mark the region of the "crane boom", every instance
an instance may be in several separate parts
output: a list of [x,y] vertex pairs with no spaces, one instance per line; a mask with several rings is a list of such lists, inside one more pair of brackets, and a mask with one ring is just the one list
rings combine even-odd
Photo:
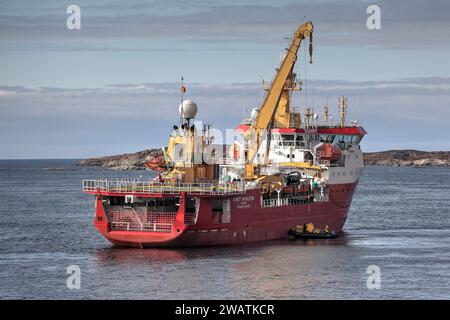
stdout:
[[311,21],[309,21],[299,26],[293,36],[290,46],[287,51],[264,99],[259,108],[256,119],[252,126],[253,131],[251,141],[247,152],[246,163],[249,164],[253,161],[259,149],[263,137],[264,131],[268,129],[275,113],[286,82],[292,74],[293,68],[297,59],[297,53],[303,39],[309,37],[310,41],[309,50],[310,58],[309,63],[312,63],[311,57],[312,55],[312,41],[313,25]]

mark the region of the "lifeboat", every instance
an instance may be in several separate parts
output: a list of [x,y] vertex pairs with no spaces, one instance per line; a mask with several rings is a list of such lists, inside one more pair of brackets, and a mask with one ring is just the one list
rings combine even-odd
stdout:
[[162,156],[158,156],[150,157],[149,162],[148,160],[145,164],[144,162],[145,167],[151,170],[158,172],[164,172],[167,168],[166,163],[163,156],[161,155]]
[[323,144],[317,148],[317,153],[319,158],[323,160],[327,160],[331,162],[334,162],[340,159],[341,155],[341,150],[337,147],[333,146],[329,143],[325,143]]

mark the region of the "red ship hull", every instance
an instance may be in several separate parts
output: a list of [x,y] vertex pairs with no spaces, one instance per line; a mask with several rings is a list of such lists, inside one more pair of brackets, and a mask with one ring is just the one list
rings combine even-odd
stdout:
[[330,230],[340,232],[345,224],[353,195],[358,182],[353,183],[329,185],[329,198],[327,202],[316,202],[304,204],[263,207],[261,203],[261,194],[259,189],[249,190],[244,194],[223,197],[231,200],[231,218],[229,223],[214,223],[211,213],[211,204],[215,196],[203,196],[199,207],[196,224],[192,225],[185,225],[185,204],[184,199],[191,195],[183,193],[181,197],[180,205],[175,221],[167,232],[112,230],[111,225],[111,220],[101,200],[110,195],[98,194],[96,202],[96,216],[93,224],[103,236],[116,246],[139,247],[190,247],[201,246],[234,245],[278,239],[287,239],[288,230],[300,225],[311,223],[320,228],[328,225]]

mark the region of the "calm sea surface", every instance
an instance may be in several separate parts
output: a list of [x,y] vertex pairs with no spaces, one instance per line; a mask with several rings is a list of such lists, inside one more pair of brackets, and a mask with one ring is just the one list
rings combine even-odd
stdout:
[[[71,160],[6,160],[0,163],[0,298],[84,299],[89,298],[114,299],[260,299],[350,299],[437,298],[450,299],[450,168],[422,168],[366,167],[355,195],[344,236],[339,239],[304,242],[277,241],[244,246],[189,249],[115,249],[95,231],[92,224],[94,203],[92,197],[81,192],[82,178],[145,177],[150,174],[145,171],[122,172],[74,167]],[[78,265],[81,270],[81,289],[69,290],[66,286],[67,268],[71,265]],[[368,265],[377,265],[381,271],[381,289],[367,290]]]

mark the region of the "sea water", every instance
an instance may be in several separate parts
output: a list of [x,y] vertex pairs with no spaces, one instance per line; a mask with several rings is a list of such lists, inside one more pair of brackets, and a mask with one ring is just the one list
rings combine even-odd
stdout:
[[[74,166],[75,160],[1,160],[0,166],[0,299],[291,299],[409,299],[450,298],[450,168],[374,167],[365,167],[342,236],[334,240],[296,241],[280,240],[240,246],[182,249],[121,249],[112,247],[93,227],[94,204],[93,196],[82,194],[82,179],[111,178],[152,177],[149,171],[118,171]],[[79,290],[70,285],[70,266],[79,267]],[[373,270],[379,270],[373,286]]]

